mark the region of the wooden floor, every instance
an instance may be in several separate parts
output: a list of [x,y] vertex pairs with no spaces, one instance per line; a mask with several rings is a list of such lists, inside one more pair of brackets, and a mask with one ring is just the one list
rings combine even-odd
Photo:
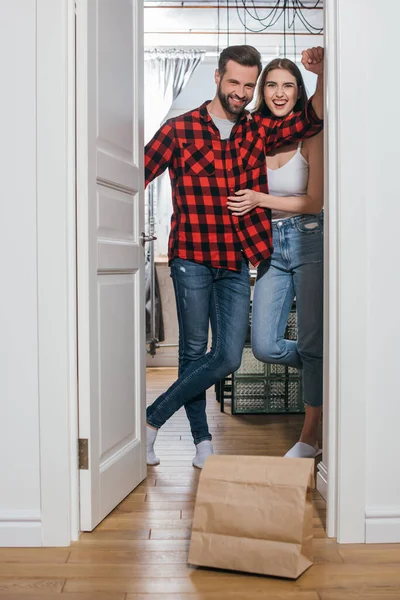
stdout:
[[[187,550],[199,471],[190,466],[194,450],[184,412],[180,411],[161,431],[156,445],[163,464],[149,469],[147,478],[92,534],[83,534],[79,542],[66,549],[0,549],[0,598],[40,600],[140,600],[262,600],[391,600],[400,599],[400,545],[339,545],[325,537],[325,505],[318,493],[314,493],[314,542],[315,564],[295,582],[284,580],[194,568],[187,565]],[[219,413],[217,401],[209,393],[208,412],[216,453],[282,455],[297,439],[301,426],[302,416],[242,417]],[[148,372],[148,400],[155,398],[174,377],[174,369],[153,369]]]

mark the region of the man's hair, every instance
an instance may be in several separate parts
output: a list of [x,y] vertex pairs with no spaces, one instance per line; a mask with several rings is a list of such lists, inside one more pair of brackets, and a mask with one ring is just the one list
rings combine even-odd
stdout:
[[226,71],[227,67],[227,63],[231,60],[241,65],[250,67],[257,66],[258,68],[258,75],[260,74],[262,69],[261,56],[257,49],[249,45],[238,45],[236,46],[229,46],[222,51],[219,57],[218,66],[218,70],[222,79]]

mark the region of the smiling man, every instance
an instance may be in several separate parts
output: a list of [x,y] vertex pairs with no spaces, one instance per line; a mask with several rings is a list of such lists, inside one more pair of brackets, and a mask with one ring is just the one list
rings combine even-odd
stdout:
[[[253,98],[255,88],[259,73],[258,61],[254,66],[239,63],[229,58],[228,52],[225,57],[221,57],[218,68],[215,73],[215,81],[217,85],[217,94],[213,101],[208,105],[208,110],[211,114],[220,113],[221,117],[235,122],[237,118]],[[257,60],[256,50],[251,47],[246,47],[246,58],[244,51],[241,60],[250,63]]]
[[[315,95],[304,110],[277,120],[249,114],[245,109],[252,100],[257,80],[262,68],[260,54],[255,48],[246,45],[228,47],[221,53],[215,77],[217,88],[215,97],[194,110],[166,122],[147,145],[145,151],[146,185],[169,167],[173,199],[173,211],[169,244],[169,262],[175,291],[179,329],[179,376],[175,383],[147,408],[147,464],[154,465],[160,463],[153,449],[157,431],[180,407],[185,406],[196,448],[193,464],[200,469],[213,450],[207,422],[205,392],[213,384],[239,367],[248,326],[250,293],[249,262],[255,266],[272,253],[272,237],[269,211],[257,208],[242,217],[233,216],[227,206],[227,198],[237,190],[246,189],[267,192],[266,154],[274,147],[311,136],[321,131],[322,85],[318,85]],[[207,352],[209,323],[212,327],[212,348]],[[318,55],[311,50],[308,57],[311,62],[318,62]]]

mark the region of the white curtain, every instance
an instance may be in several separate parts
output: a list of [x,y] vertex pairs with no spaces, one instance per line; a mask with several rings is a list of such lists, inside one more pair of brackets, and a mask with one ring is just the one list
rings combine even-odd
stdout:
[[144,94],[145,106],[145,142],[147,143],[158,129],[167,115],[173,103],[187,83],[204,56],[204,51],[192,49],[177,50],[171,49],[162,50],[154,49],[145,50],[144,75],[145,90]]
[[[150,140],[164,121],[174,101],[189,81],[191,76],[204,57],[204,51],[187,49],[183,50],[168,49],[164,50],[152,49],[145,51],[144,72],[145,130],[145,143]],[[150,245],[146,273],[146,335],[148,340],[155,338],[161,341],[164,337],[162,312],[154,260],[157,255],[166,255],[170,217],[172,212],[171,193],[168,172],[164,174],[147,187],[145,198],[146,206],[146,231],[158,236],[154,246]]]
[[[150,140],[164,121],[174,101],[189,81],[193,73],[205,55],[204,51],[193,49],[150,49],[145,50],[144,73],[145,89],[144,93],[145,109],[145,143]],[[165,173],[146,189],[146,231],[154,225],[157,238],[154,249],[156,255],[166,255],[170,218],[172,210],[171,201],[171,193],[168,173]],[[150,218],[153,222],[149,223],[149,204],[150,200],[154,208],[154,213]]]

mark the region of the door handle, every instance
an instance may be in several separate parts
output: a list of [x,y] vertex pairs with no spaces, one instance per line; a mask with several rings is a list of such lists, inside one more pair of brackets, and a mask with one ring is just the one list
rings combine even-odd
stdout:
[[143,246],[148,242],[152,242],[156,240],[157,238],[156,236],[152,235],[146,235],[143,231],[141,234],[141,245]]

